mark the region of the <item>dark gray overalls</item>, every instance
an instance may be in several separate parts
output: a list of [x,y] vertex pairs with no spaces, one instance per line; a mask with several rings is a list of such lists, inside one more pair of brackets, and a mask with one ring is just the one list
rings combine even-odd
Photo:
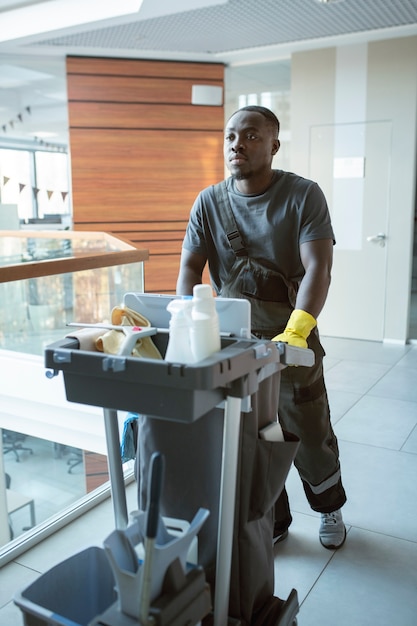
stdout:
[[[324,380],[322,360],[325,353],[320,343],[318,332],[315,328],[308,338],[308,347],[315,353],[315,365],[311,367],[288,367],[281,372],[278,413],[282,428],[300,438],[300,444],[294,463],[300,475],[307,498],[312,509],[319,512],[331,512],[341,507],[347,499],[341,480],[338,445],[330,421],[330,413]],[[221,288],[220,296],[244,298],[250,301],[251,307],[252,333],[260,339],[270,339],[284,331],[289,317],[294,308],[298,285],[287,281],[281,274],[265,268],[254,259],[247,256],[244,243],[238,231],[228,197],[226,183],[222,182],[214,187],[217,202],[220,209],[219,218],[235,254],[235,262]],[[275,520],[280,529],[285,530],[291,521],[285,489],[275,506]]]

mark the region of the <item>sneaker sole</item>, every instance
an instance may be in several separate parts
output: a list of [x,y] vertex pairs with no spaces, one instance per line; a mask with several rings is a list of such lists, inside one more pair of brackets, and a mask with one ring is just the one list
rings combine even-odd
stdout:
[[344,545],[346,538],[347,535],[346,528],[344,530],[344,537],[341,543],[337,545],[327,545],[323,543],[321,538],[319,537],[320,542],[323,547],[330,550],[336,550],[340,548]]
[[274,537],[272,541],[272,545],[276,545],[281,542],[285,540],[288,536],[288,529],[276,537]]

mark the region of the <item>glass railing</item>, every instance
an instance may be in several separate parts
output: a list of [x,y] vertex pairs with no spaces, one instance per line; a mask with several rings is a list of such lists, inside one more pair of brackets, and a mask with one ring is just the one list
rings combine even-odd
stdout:
[[[50,232],[0,231],[0,387],[0,428],[2,432],[2,452],[0,456],[0,566],[109,495],[110,489],[107,465],[104,423],[101,409],[66,402],[64,383],[59,375],[52,380],[47,378],[43,357],[44,347],[70,333],[67,323],[92,323],[109,321],[112,308],[120,304],[126,291],[144,291],[143,262],[149,257],[147,252],[108,234],[64,231]],[[133,462],[124,464],[126,481],[133,478]],[[124,414],[119,412],[119,430],[123,427]]]

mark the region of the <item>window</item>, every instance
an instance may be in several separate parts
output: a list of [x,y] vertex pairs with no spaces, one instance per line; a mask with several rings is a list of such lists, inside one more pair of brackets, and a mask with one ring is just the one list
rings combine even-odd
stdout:
[[50,214],[67,214],[71,213],[68,194],[68,158],[67,153],[36,150],[14,149],[0,149],[0,202],[6,204],[17,204],[19,217],[22,221],[34,218],[42,218]]
[[14,150],[0,149],[0,168],[1,178],[0,199],[3,204],[17,204],[20,219],[26,219],[34,217],[33,194],[30,183],[32,177],[30,152],[22,150]]
[[67,154],[63,153],[45,152],[39,151],[35,153],[35,170],[37,182],[36,186],[39,190],[37,195],[38,211],[38,217],[43,217],[48,214],[58,214],[69,213],[68,182],[68,161]]

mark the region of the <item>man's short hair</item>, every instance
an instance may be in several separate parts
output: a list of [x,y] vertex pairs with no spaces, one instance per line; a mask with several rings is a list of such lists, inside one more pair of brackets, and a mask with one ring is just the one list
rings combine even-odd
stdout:
[[249,105],[241,108],[233,113],[230,117],[241,111],[246,111],[255,112],[259,113],[264,116],[269,123],[276,129],[276,136],[278,139],[280,128],[280,124],[279,120],[275,114],[269,109],[265,107],[258,105]]

